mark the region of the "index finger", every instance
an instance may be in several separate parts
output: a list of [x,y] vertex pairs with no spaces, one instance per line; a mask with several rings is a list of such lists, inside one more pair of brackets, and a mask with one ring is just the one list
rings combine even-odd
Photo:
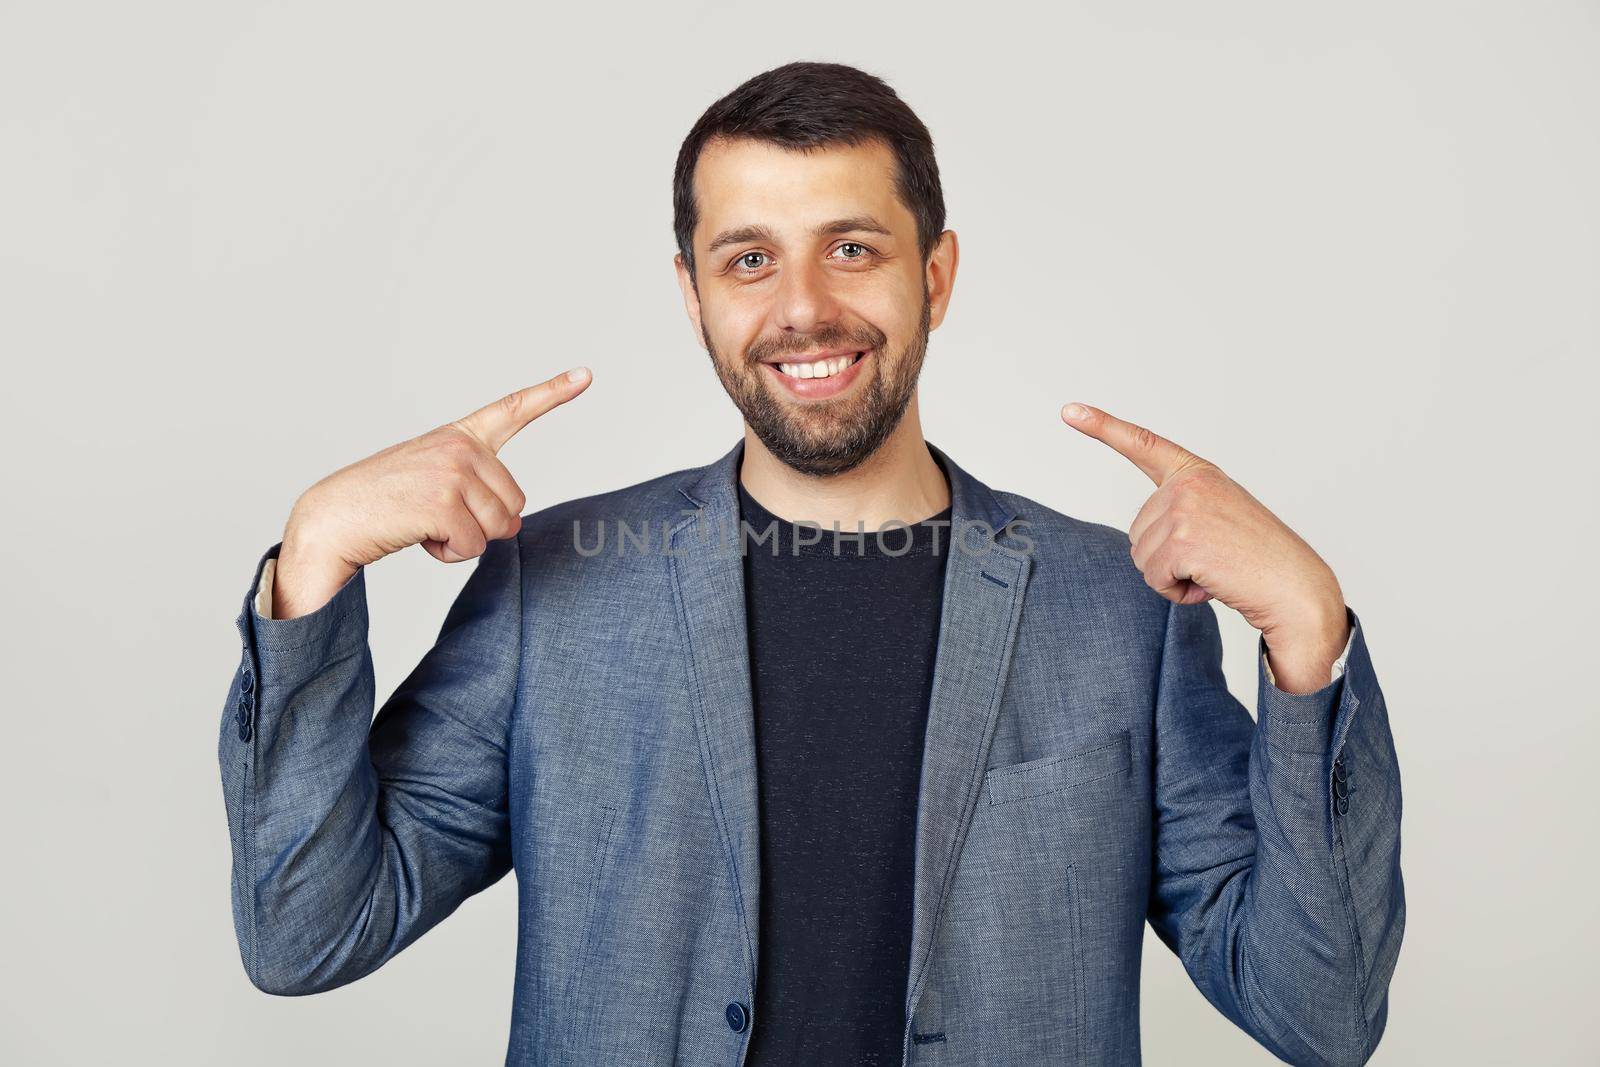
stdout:
[[1174,473],[1195,461],[1197,457],[1177,444],[1141,426],[1115,417],[1099,409],[1079,403],[1071,403],[1062,408],[1062,418],[1083,433],[1104,443],[1131,461],[1158,486]]
[[545,382],[510,393],[452,423],[479,440],[492,452],[496,453],[518,432],[531,422],[581,393],[590,382],[590,373],[586,367],[578,367]]

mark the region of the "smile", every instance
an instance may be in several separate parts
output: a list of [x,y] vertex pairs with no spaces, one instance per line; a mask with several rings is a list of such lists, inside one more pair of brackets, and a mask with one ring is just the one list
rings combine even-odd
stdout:
[[841,373],[861,358],[865,353],[859,352],[850,355],[844,355],[809,363],[781,363],[777,365],[781,372],[791,377],[803,379],[824,378]]
[[779,382],[794,396],[811,399],[820,399],[834,396],[844,391],[861,375],[860,367],[874,350],[868,349],[851,354],[835,356],[805,363],[769,363],[765,365]]

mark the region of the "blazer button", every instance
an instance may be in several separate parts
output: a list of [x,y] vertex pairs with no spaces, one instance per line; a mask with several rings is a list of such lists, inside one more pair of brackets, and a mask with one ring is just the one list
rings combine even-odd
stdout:
[[742,1033],[746,1030],[749,1020],[749,1011],[742,1002],[735,1001],[729,1003],[726,1008],[725,1015],[730,1029],[736,1033]]
[[1337,800],[1337,811],[1342,816],[1348,814],[1349,804],[1347,797],[1340,796]]
[[241,673],[240,682],[240,688],[241,692],[248,693],[252,691],[254,682],[253,671],[248,667],[244,667]]
[[1341,758],[1335,760],[1333,764],[1333,772],[1336,779],[1341,782],[1346,782],[1348,775],[1347,770]]

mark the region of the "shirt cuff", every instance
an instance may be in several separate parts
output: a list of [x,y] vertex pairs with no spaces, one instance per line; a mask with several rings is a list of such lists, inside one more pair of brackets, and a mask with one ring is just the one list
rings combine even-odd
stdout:
[[[1332,665],[1330,673],[1330,684],[1339,680],[1344,674],[1355,636],[1354,626],[1351,625],[1346,644],[1342,652]],[[1260,661],[1265,677],[1269,684],[1276,688],[1276,682],[1267,657],[1267,651],[1264,640],[1259,640],[1260,648]],[[270,595],[268,602],[270,608]]]
[[265,563],[256,590],[254,600],[254,609],[258,617],[267,620],[272,620],[272,596],[276,557],[268,559]]

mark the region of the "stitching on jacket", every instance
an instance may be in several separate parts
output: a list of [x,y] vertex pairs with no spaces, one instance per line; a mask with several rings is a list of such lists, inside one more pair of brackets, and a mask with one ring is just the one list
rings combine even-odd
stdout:
[[1269,710],[1267,713],[1272,722],[1276,724],[1290,726],[1313,726],[1322,724],[1325,720],[1320,719],[1304,720],[1290,720],[1273,713]]
[[[240,889],[244,899],[248,929],[248,973],[259,975],[257,962],[259,958],[253,863],[255,831],[253,816],[254,806],[252,798],[254,792],[250,758],[248,754],[241,759],[238,773],[241,791],[241,814],[243,882]],[[247,744],[254,746],[254,730],[252,738]]]
[[[697,730],[703,750],[703,759],[709,757],[709,744],[705,719],[705,697],[699,674],[692,634],[678,569],[676,557],[670,559],[668,569],[672,580],[680,623],[691,644],[689,649],[688,666],[695,699]],[[750,932],[746,921],[743,897],[736,859],[716,776],[713,772],[708,777],[708,784],[719,828],[723,836],[737,903],[737,912],[746,951],[747,968],[753,982],[756,971],[756,965],[752,953]],[[683,520],[667,534],[668,543],[674,541],[679,533],[698,520],[695,515]]]
[[503,743],[506,762],[506,794],[508,827],[511,820],[511,795],[510,770],[512,754],[514,721],[521,702],[521,683],[523,663],[526,656],[526,629],[525,583],[523,577],[523,533],[526,526],[520,526],[514,544],[515,572],[518,611],[517,622],[517,655],[512,692],[512,705],[507,715]]
[[1026,774],[1064,763],[1085,759],[1107,749],[1118,748],[1125,744],[1121,738],[1080,751],[1044,759],[1039,762],[1011,767],[1002,767],[989,772],[988,777],[991,781],[997,780],[1017,774]]
[[1123,773],[1127,768],[1120,766],[1112,770],[1086,778],[1074,780],[1055,787],[1037,792],[1031,792],[1009,797],[995,798],[991,792],[990,799],[991,805],[1001,805],[1058,793]]
[[[247,974],[257,981],[260,977],[255,866],[254,861],[258,836],[255,817],[256,771],[255,753],[261,741],[260,713],[267,684],[261,671],[257,668],[254,696],[255,722],[249,739],[240,742],[244,747],[239,769],[240,795],[240,824],[244,881],[241,887],[246,911],[248,946]],[[238,674],[230,687],[231,705],[238,700]]]
[[[944,903],[948,893],[950,873],[962,848],[951,848],[945,868],[940,880],[941,890],[939,900],[935,903],[929,929],[930,942],[937,932],[942,918]],[[911,988],[916,992],[933,956],[932,945],[924,955],[922,964],[912,982]],[[989,698],[988,706],[993,708],[1003,676],[1007,673],[1004,669],[996,671]],[[984,753],[982,745],[974,754],[973,771],[969,776],[969,781],[975,777],[980,790],[983,780],[977,763]],[[1009,652],[1015,644],[1015,628],[1009,628],[1007,640],[1000,653],[1001,661],[1009,661]],[[1009,589],[1007,622],[1009,627],[1010,617],[1016,610],[1018,581]],[[974,797],[970,787],[964,798],[964,805]],[[970,819],[963,826],[970,827]]]
[[577,965],[565,984],[563,1001],[574,1021],[567,1029],[567,1042],[570,1048],[576,1049],[576,1035],[574,1031],[579,1013],[573,1011],[572,998],[581,993],[592,963],[596,900],[607,864],[610,840],[619,814],[615,805],[603,804],[600,808],[604,822],[591,859],[589,889],[585,903],[583,922],[580,931]]
[[[257,639],[255,643],[259,652],[269,657],[296,651],[316,645],[326,640],[326,636],[311,639],[291,645],[271,645],[260,640],[260,629],[256,628]],[[336,616],[328,628],[330,632],[339,629],[349,618],[360,610],[359,605],[352,605]],[[339,652],[338,655],[348,655],[350,652]],[[350,651],[354,651],[353,646]]]
[[[1347,849],[1344,842],[1344,818],[1335,816],[1330,802],[1329,807],[1329,819],[1332,825],[1332,858],[1334,862],[1336,882],[1344,909],[1355,954],[1356,996],[1353,1007],[1363,1055],[1370,1055],[1369,1034],[1365,1012],[1367,972],[1353,892],[1350,885]],[[1361,702],[1352,690],[1346,689],[1345,694],[1352,706],[1350,716],[1354,715]],[[1323,793],[1325,800],[1332,792],[1330,772],[1327,790]]]
[[1085,946],[1083,937],[1081,887],[1075,864],[1069,864],[1064,872],[1067,883],[1073,936],[1072,951],[1074,959],[1074,968],[1076,1011],[1073,1028],[1081,1035],[1087,1032],[1087,1004],[1084,956]]

